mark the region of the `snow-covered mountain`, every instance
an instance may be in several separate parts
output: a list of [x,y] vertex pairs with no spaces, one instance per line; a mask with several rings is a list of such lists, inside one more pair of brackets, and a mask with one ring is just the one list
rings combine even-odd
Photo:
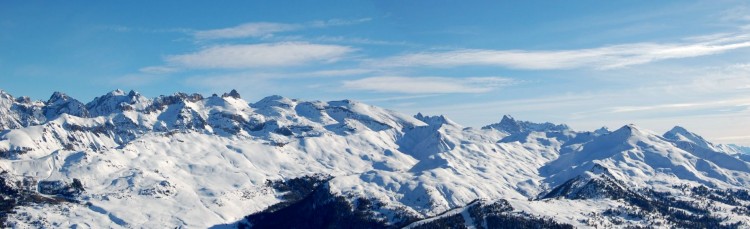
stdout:
[[406,115],[354,101],[304,101],[272,95],[250,104],[235,91],[207,97],[183,93],[149,99],[136,92],[112,91],[85,104],[57,91],[46,101],[32,101],[27,97],[14,97],[0,90],[0,222],[9,227],[156,228],[175,227],[198,228],[214,227],[295,228],[326,227],[391,228],[427,228],[442,227],[493,228],[506,226],[540,228],[655,226],[660,227],[750,227],[750,166],[747,148],[712,143],[679,126],[661,135],[630,124],[616,130],[576,131],[563,124],[534,123],[503,116],[500,122],[480,128],[464,127],[444,116]]

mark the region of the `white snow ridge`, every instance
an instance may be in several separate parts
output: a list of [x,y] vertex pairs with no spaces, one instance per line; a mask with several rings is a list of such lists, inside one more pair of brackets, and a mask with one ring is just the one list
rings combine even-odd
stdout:
[[750,228],[750,166],[747,147],[714,144],[680,126],[660,135],[631,124],[615,130],[577,131],[565,125],[520,121],[505,115],[498,123],[479,128],[464,127],[443,116],[407,115],[354,101],[304,101],[272,95],[250,104],[235,91],[210,97],[183,93],[149,99],[136,92],[112,91],[85,104],[57,91],[45,102],[0,92],[0,218],[3,227],[26,228],[431,228],[607,228],[642,227],[667,228]]

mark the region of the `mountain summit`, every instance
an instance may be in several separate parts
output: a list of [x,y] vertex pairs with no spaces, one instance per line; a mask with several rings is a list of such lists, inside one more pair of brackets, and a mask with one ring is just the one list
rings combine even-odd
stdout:
[[183,93],[147,98],[134,91],[115,90],[84,104],[62,93],[54,93],[48,101],[32,101],[26,97],[14,97],[0,90],[0,204],[0,223],[7,227],[79,227],[110,228],[217,227],[300,228],[314,227],[413,228],[490,228],[521,224],[532,228],[611,227],[737,228],[749,226],[750,186],[750,163],[740,147],[714,144],[678,126],[661,136],[631,123],[615,130],[576,131],[563,124],[535,123],[504,116],[500,122],[480,128],[464,127],[444,116],[408,115],[351,100],[312,101],[270,96],[250,104],[236,91],[210,96]]

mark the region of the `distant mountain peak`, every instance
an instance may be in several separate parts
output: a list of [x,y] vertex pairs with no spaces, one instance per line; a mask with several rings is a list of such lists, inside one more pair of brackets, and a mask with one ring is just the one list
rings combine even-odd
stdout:
[[268,101],[276,101],[283,100],[287,99],[287,98],[280,95],[269,95],[271,96],[267,96],[260,100],[259,102]]
[[640,130],[636,125],[628,124],[606,134],[601,135],[594,138],[585,144],[581,151],[587,152],[583,154],[604,156],[619,152],[624,149],[636,148],[639,141],[651,141],[648,139],[654,139],[655,135],[647,131]]
[[290,99],[279,95],[272,95],[264,98],[255,103],[251,104],[251,107],[255,108],[259,108],[278,107],[291,108],[293,105],[293,100]]
[[20,103],[22,103],[27,104],[32,102],[30,97],[26,96],[22,96],[17,98],[16,97],[15,102]]
[[61,92],[54,92],[50,98],[46,103],[46,105],[43,110],[43,112],[47,120],[51,120],[63,114],[68,114],[80,117],[88,117],[89,113],[85,105],[77,100],[70,97],[66,94]]
[[416,115],[414,115],[414,119],[415,118],[426,123],[431,126],[440,126],[445,124],[453,126],[461,126],[449,119],[443,115],[429,116],[424,116],[421,112]]
[[0,103],[5,103],[9,105],[14,102],[16,103],[27,104],[32,103],[32,101],[30,97],[26,96],[21,96],[16,98],[7,92],[2,90],[0,90]]
[[611,132],[607,127],[602,127],[594,131],[594,133],[600,135],[607,134]]
[[696,140],[705,141],[702,137],[696,134],[689,131],[683,127],[679,126],[674,126],[671,130],[667,131],[664,135],[664,137],[669,139],[676,138],[681,136],[687,138],[686,140],[690,140],[692,141]]
[[627,124],[616,130],[611,132],[610,135],[615,136],[630,137],[634,136],[645,135],[644,134],[636,125],[632,124]]
[[688,142],[707,149],[716,150],[712,143],[709,142],[702,137],[696,134],[691,132],[684,128],[680,126],[675,126],[669,131],[663,134],[663,137],[669,140],[673,141],[684,142]]
[[71,98],[66,94],[62,92],[56,91],[50,96],[50,97],[47,102],[49,104],[55,103],[58,102],[63,101],[63,102],[68,100]]
[[108,93],[107,94],[107,95],[111,95],[116,96],[125,95],[125,94],[124,90],[118,89],[116,89]]
[[750,147],[746,146],[739,145],[735,144],[728,144],[728,146],[733,148],[739,153],[746,154],[750,154]]
[[126,94],[123,90],[117,89],[106,94],[95,98],[85,106],[93,117],[108,115],[115,112],[120,112],[126,110],[135,109],[131,106],[140,104],[141,108],[145,107],[151,101],[144,97],[138,92],[131,90]]
[[[98,228],[111,226],[151,228],[233,226],[235,220],[258,227],[287,228],[261,221],[270,218],[296,222],[297,227],[344,227],[355,225],[377,228],[400,228],[413,221],[414,228],[498,227],[515,225],[554,229],[555,221],[573,223],[572,227],[646,227],[654,225],[681,228],[716,228],[744,220],[750,189],[750,165],[746,156],[705,150],[692,142],[705,139],[678,126],[661,136],[631,123],[610,131],[606,126],[592,132],[573,131],[563,124],[525,122],[508,115],[481,130],[460,127],[445,115],[407,115],[352,100],[326,101],[306,101],[271,95],[251,105],[235,91],[204,98],[201,94],[176,93],[148,99],[133,91],[114,90],[84,105],[63,93],[54,93],[49,103],[0,93],[0,163],[5,172],[0,173],[0,191],[7,206],[2,219],[19,227],[76,227],[82,225]],[[543,217],[547,223],[528,224],[531,216]],[[716,216],[714,205],[730,209]],[[500,198],[509,199],[502,204],[484,205]],[[698,184],[713,188],[695,189]],[[87,205],[75,208],[76,201]]]
[[241,97],[239,93],[234,89],[232,89],[229,93],[225,93],[221,96],[224,97],[231,97],[236,99],[240,99]]
[[547,122],[543,123],[535,123],[527,121],[519,121],[514,118],[510,115],[504,115],[500,122],[482,127],[482,129],[495,129],[506,132],[510,134],[514,134],[535,131],[545,132],[548,131],[555,131],[559,132],[571,129],[565,124],[555,124]]
[[0,89],[0,98],[13,99],[14,97],[12,95],[5,91]]

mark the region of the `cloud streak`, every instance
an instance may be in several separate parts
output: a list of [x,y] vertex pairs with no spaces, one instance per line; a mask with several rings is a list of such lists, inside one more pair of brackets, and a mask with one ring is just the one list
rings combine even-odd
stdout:
[[331,63],[337,61],[346,55],[354,51],[356,49],[346,46],[314,44],[302,42],[286,42],[282,43],[274,43],[234,45],[222,45],[209,47],[194,53],[170,56],[166,57],[166,62],[172,66],[179,66],[187,68],[206,69],[243,69],[263,67],[269,67],[292,66],[306,64],[312,62],[322,62]]
[[225,28],[206,30],[201,30],[193,32],[194,37],[199,40],[226,39],[244,38],[253,37],[264,37],[271,36],[276,33],[299,30],[310,28],[322,28],[334,26],[342,26],[356,24],[366,22],[372,20],[369,18],[360,18],[362,19],[349,20],[337,19],[313,21],[312,22],[297,24],[265,22],[255,22],[245,23],[237,26]]
[[461,78],[439,77],[412,77],[390,76],[380,76],[376,77],[370,77],[357,80],[343,81],[343,87],[348,89],[387,93],[420,94],[436,94],[459,93],[485,93],[501,87],[515,83],[512,79],[500,77],[475,77]]
[[300,28],[300,25],[279,23],[261,22],[255,22],[253,23],[247,23],[233,27],[209,30],[196,31],[193,35],[197,39],[203,40],[216,39],[224,39],[267,36],[274,33],[295,30]]
[[147,74],[166,74],[173,73],[178,71],[180,70],[175,68],[163,66],[150,66],[148,67],[144,67],[140,69],[139,68],[139,72]]
[[604,70],[624,67],[671,59],[678,59],[718,54],[737,49],[750,48],[750,38],[745,34],[729,34],[710,41],[698,41],[678,43],[637,43],[605,46],[596,48],[567,50],[501,50],[479,49],[466,49],[438,52],[425,52],[406,54],[378,60],[370,60],[369,64],[379,67],[433,67],[440,68],[466,66],[495,66],[515,69],[544,70],[587,68]]

